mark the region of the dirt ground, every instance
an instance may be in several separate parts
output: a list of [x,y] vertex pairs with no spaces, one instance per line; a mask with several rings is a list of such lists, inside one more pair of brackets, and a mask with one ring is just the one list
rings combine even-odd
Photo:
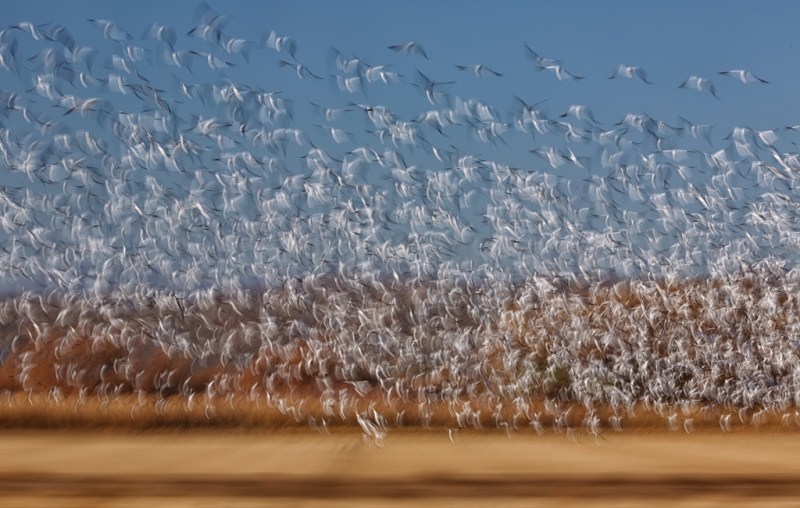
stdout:
[[365,443],[358,432],[338,428],[331,437],[296,429],[270,432],[221,430],[124,432],[116,431],[3,431],[0,436],[0,506],[169,506],[389,506],[560,506],[800,506],[800,432],[787,430],[698,431],[693,434],[629,430],[622,433],[605,432],[599,440],[580,434],[575,441],[564,435],[523,432],[510,436],[497,432],[461,431],[452,437],[447,431],[406,429],[390,433],[381,449]]

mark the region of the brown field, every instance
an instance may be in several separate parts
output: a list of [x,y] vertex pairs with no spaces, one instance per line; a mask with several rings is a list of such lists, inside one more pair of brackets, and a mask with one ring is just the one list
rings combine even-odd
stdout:
[[[796,379],[800,306],[799,283],[748,276],[727,280],[705,279],[673,284],[662,281],[635,281],[571,288],[543,280],[544,290],[532,283],[488,297],[477,289],[445,291],[424,285],[370,288],[328,290],[337,281],[317,281],[255,295],[249,293],[226,295],[198,292],[189,296],[160,291],[97,300],[78,295],[26,293],[0,302],[0,427],[67,427],[79,425],[161,426],[167,412],[170,425],[259,426],[289,420],[311,424],[308,415],[328,425],[350,425],[376,411],[392,426],[414,424],[470,427],[512,425],[535,418],[546,427],[557,413],[573,428],[590,419],[608,427],[610,417],[622,416],[628,425],[661,425],[669,415],[678,426],[717,426],[724,417],[758,426],[800,425]],[[545,408],[545,399],[558,407]],[[402,414],[405,421],[392,424]]]
[[459,431],[452,442],[446,429],[424,430],[409,428],[390,432],[381,449],[363,443],[360,433],[343,427],[324,437],[305,428],[278,430],[214,430],[126,432],[114,431],[3,431],[0,440],[0,506],[235,506],[570,506],[800,506],[800,432],[743,428],[727,434],[703,429],[692,434],[637,430],[603,434],[600,439],[578,434],[576,441],[550,432],[541,436],[527,430],[507,435],[493,431]]
[[388,303],[370,293],[321,297],[312,290],[289,306],[283,293],[262,295],[265,301],[182,297],[167,293],[102,303],[26,295],[0,304],[0,506],[638,506],[800,506],[800,409],[796,398],[800,309],[797,287],[742,279],[726,286],[714,281],[697,281],[676,287],[651,282],[518,295],[496,305],[437,302],[434,290],[400,292]]
[[[277,405],[238,396],[221,399],[201,395],[190,400],[182,395],[167,397],[122,395],[112,398],[66,396],[56,399],[49,395],[8,392],[0,394],[0,429],[9,430],[71,431],[93,429],[109,432],[134,432],[207,430],[240,432],[311,431],[326,435],[336,431],[352,431],[360,428],[355,415],[374,409],[385,421],[384,430],[391,432],[407,427],[429,430],[437,429],[484,430],[497,433],[526,431],[535,432],[526,419],[514,419],[514,406],[509,403],[493,414],[490,408],[473,401],[472,408],[486,411],[473,425],[461,426],[446,402],[427,404],[429,417],[425,426],[416,406],[390,404],[378,397],[362,397],[351,402],[343,420],[339,415],[329,416],[317,397],[292,397],[290,411],[282,411]],[[800,427],[800,412],[770,412],[720,407],[711,408],[697,404],[688,409],[677,406],[664,406],[661,411],[641,404],[620,415],[620,432],[639,431],[692,433],[696,431],[723,433],[732,431],[797,432]],[[586,408],[578,404],[562,404],[559,409],[563,423],[559,431],[554,426],[557,417],[548,413],[543,400],[530,400],[530,407],[541,414],[542,432],[583,436],[594,439],[591,431],[585,424]],[[617,433],[610,422],[616,411],[607,407],[596,407],[591,410],[598,418],[598,430],[603,435]],[[728,426],[723,429],[720,423],[721,416],[727,416]],[[495,423],[495,413],[501,417],[501,427]]]

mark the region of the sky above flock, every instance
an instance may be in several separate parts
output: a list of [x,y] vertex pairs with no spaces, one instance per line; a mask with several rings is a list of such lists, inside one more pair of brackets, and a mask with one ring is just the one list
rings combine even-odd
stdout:
[[[715,136],[724,137],[734,125],[746,125],[759,130],[797,124],[800,111],[797,20],[800,14],[800,3],[786,2],[538,2],[417,1],[395,2],[211,2],[212,9],[231,16],[226,32],[257,42],[263,33],[274,30],[297,41],[297,59],[319,75],[327,75],[327,54],[332,46],[347,55],[354,55],[375,65],[394,63],[396,73],[412,75],[414,65],[438,82],[456,80],[458,95],[479,97],[503,111],[511,107],[513,93],[530,103],[549,99],[550,115],[559,114],[571,104],[589,104],[600,123],[617,123],[628,113],[643,113],[668,122],[677,122],[678,113],[695,123],[717,125]],[[107,43],[86,18],[111,19],[137,37],[155,21],[175,28],[181,37],[190,29],[197,2],[144,1],[128,2],[82,1],[6,2],[3,19],[10,24],[25,21],[40,23],[58,21],[71,29],[86,45]],[[240,65],[229,73],[247,83],[258,83],[266,89],[285,90],[299,85],[287,68],[279,69],[275,53],[256,53],[250,65]],[[577,82],[558,80],[552,73],[536,72],[533,61],[526,59],[524,43],[546,58],[561,60],[571,73],[587,78]],[[650,87],[634,80],[606,80],[619,64],[643,67],[654,84]],[[419,42],[425,49],[431,60],[400,58],[386,47],[408,41]],[[708,94],[677,88],[691,75],[708,78],[716,85],[719,101]],[[716,72],[744,68],[771,82],[769,86],[746,85]],[[499,79],[476,79],[454,66],[481,63],[505,75]],[[412,104],[414,114],[425,104]]]
[[[175,49],[211,52],[232,62],[232,68],[212,69],[200,60],[191,71],[168,66],[158,54],[136,64],[154,85],[172,98],[181,98],[174,76],[197,83],[241,84],[291,100],[294,126],[301,127],[316,144],[345,159],[357,145],[391,147],[369,130],[374,128],[353,104],[388,105],[399,120],[412,123],[425,111],[443,108],[455,98],[477,98],[496,112],[489,115],[509,124],[499,138],[481,142],[470,128],[437,133],[428,125],[425,143],[528,171],[584,182],[583,192],[601,187],[612,172],[600,153],[611,148],[601,142],[574,143],[557,128],[544,135],[514,129],[521,102],[536,104],[555,122],[573,105],[589,106],[594,120],[566,118],[593,133],[615,130],[627,114],[644,115],[678,128],[686,121],[714,127],[710,140],[665,134],[663,146],[647,146],[629,139],[625,164],[648,165],[638,158],[660,159],[662,166],[677,167],[663,150],[680,147],[691,150],[698,167],[713,167],[709,153],[734,146],[729,136],[734,128],[745,126],[758,132],[778,128],[775,146],[784,152],[797,152],[800,134],[782,128],[800,124],[800,108],[798,52],[800,2],[499,2],[457,1],[351,2],[207,2],[211,9],[225,16],[224,35],[259,43],[271,32],[291,38],[298,46],[294,58],[270,48],[253,49],[247,60],[243,54],[225,54],[220,47],[187,34],[210,9],[198,10],[199,2],[147,1],[132,2],[82,1],[34,1],[5,3],[3,20],[9,26],[28,21],[38,26],[56,22],[70,30],[78,45],[96,48],[103,55],[93,69],[98,76],[135,80],[112,66],[109,55],[122,51],[118,41],[110,40],[89,19],[112,21],[133,37],[125,45],[166,48],[140,38],[154,22],[172,27],[179,36]],[[762,197],[768,189],[763,174],[795,189],[796,169],[786,169],[788,176],[766,169],[775,147],[754,139],[750,130],[741,140],[736,169],[751,173],[730,179],[744,189],[724,204],[736,221],[747,222],[740,204]],[[27,70],[19,75],[0,68],[0,94],[16,93],[77,132],[89,121],[75,115],[67,116],[34,88],[40,62],[29,58],[44,43],[14,29]],[[331,56],[335,53],[400,75],[399,84],[372,83],[353,93],[341,89],[335,78],[344,74]],[[603,228],[585,212],[607,204],[653,215],[667,209],[636,196],[639,176],[613,192],[630,193],[632,202],[596,203],[581,195],[565,207],[590,229]],[[310,102],[355,111],[335,125],[350,134],[346,143],[332,139]],[[549,144],[594,160],[593,165],[564,164],[562,157],[556,165],[529,152]],[[470,224],[487,224],[491,200],[507,191],[495,180],[480,206],[459,218]],[[416,145],[397,148],[414,164],[431,165],[433,175],[451,170]],[[690,177],[664,176],[663,186],[682,185],[689,194],[712,180],[714,169]],[[580,80],[559,80],[554,72],[538,70],[525,46],[539,54],[545,63],[556,61]],[[638,79],[608,79],[621,64],[643,68],[650,84]],[[291,171],[306,172],[306,146],[282,155]],[[434,105],[418,87],[422,74],[437,82],[433,89],[450,97]],[[105,90],[118,112],[143,107],[130,96]],[[387,47],[411,41],[422,46],[428,58],[394,52]],[[679,87],[692,76],[712,81],[716,94]],[[752,241],[758,253],[777,234],[797,234],[792,223]],[[743,69],[770,83],[744,82],[718,72]],[[280,65],[281,59],[300,64],[323,79],[299,79],[295,69]],[[481,64],[503,75],[478,77],[456,66]],[[182,130],[187,133],[198,110],[182,104]],[[679,241],[666,231],[667,240],[650,239],[654,249],[668,251]],[[506,229],[500,221],[484,237],[496,245]],[[9,185],[31,185],[21,172],[7,174]],[[63,81],[56,84],[71,93],[89,93]],[[544,245],[550,233],[532,232],[532,238]],[[403,235],[398,228],[386,242],[399,242]],[[376,176],[366,176],[366,184],[383,185]],[[683,211],[701,213],[697,202]],[[708,216],[723,221],[719,207]],[[526,251],[539,256],[531,239]],[[690,220],[679,227],[693,228]]]

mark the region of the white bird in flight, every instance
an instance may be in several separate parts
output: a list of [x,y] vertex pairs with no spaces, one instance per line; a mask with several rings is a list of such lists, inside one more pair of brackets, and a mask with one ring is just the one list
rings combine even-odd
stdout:
[[552,65],[538,66],[538,70],[548,70],[553,71],[558,79],[561,80],[567,79],[578,80],[584,79],[583,77],[577,76],[572,74],[565,69],[562,65],[558,64],[550,64]]
[[701,78],[696,76],[690,76],[685,82],[681,84],[678,88],[688,88],[695,89],[702,92],[705,91],[709,92],[716,98],[720,100],[716,93],[715,87],[711,81],[705,78]]
[[388,47],[391,51],[399,52],[401,51],[407,55],[417,55],[422,56],[427,59],[429,59],[425,51],[421,45],[415,42],[408,42],[394,45]]
[[297,46],[293,39],[287,36],[279,36],[273,29],[268,36],[262,38],[262,43],[267,47],[275,50],[279,52],[285,51],[294,58],[296,58],[295,54],[297,50]]
[[728,71],[719,71],[718,74],[737,78],[744,83],[760,82],[764,84],[769,84],[770,82],[763,79],[755,75],[751,72],[744,70],[730,70]]
[[608,79],[622,78],[626,78],[630,79],[637,78],[648,84],[652,84],[652,82],[648,81],[645,71],[641,67],[635,66],[627,66],[620,64],[614,71],[614,73]]
[[497,72],[483,65],[477,64],[475,65],[455,65],[460,70],[465,71],[469,71],[473,72],[478,77],[483,77],[484,72],[488,72],[502,78],[503,74]]
[[301,64],[289,62],[284,60],[279,60],[279,66],[284,67],[288,66],[294,68],[297,74],[300,79],[304,79],[305,77],[310,76],[316,79],[320,80],[325,79],[310,71],[307,67]]

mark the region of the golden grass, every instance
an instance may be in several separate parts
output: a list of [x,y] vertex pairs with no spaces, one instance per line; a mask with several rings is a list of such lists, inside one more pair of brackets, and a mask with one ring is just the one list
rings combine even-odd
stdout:
[[[308,429],[325,434],[346,428],[358,427],[355,414],[371,414],[372,409],[385,419],[388,428],[463,429],[450,406],[444,403],[430,404],[426,409],[427,418],[421,414],[417,405],[389,405],[377,401],[372,397],[353,399],[342,412],[338,406],[333,414],[327,412],[316,397],[293,399],[289,410],[283,410],[276,401],[269,403],[263,398],[256,402],[241,396],[209,400],[204,394],[191,399],[178,395],[163,398],[150,395],[142,399],[129,395],[103,399],[93,396],[80,399],[74,395],[57,400],[45,395],[7,392],[0,396],[0,429],[106,429],[129,430],[188,429],[218,429],[275,431],[285,429]],[[790,431],[800,427],[800,418],[793,413],[764,413],[757,416],[755,426],[753,420],[754,411],[730,412],[720,407],[712,410],[699,406],[685,413],[681,408],[664,408],[663,414],[639,405],[620,417],[622,431],[641,430],[688,432],[707,430],[748,431]],[[588,411],[580,403],[563,406],[562,411],[570,410],[564,422],[581,436],[591,433],[582,423]],[[514,427],[514,409],[509,405],[502,410],[500,420],[510,422],[502,429],[511,433],[533,433],[538,431],[521,417]],[[498,429],[491,407],[472,403],[482,417],[470,421],[467,429]],[[548,434],[566,433],[566,427],[556,431],[554,424],[555,416],[546,412],[543,401],[531,401],[532,409],[540,413],[541,431]],[[600,421],[600,434],[615,433],[609,418],[615,415],[615,409],[608,407],[593,409]],[[721,429],[719,417],[730,414],[730,429]],[[677,425],[670,426],[669,416],[677,414]],[[691,427],[683,427],[687,420],[691,421]]]

